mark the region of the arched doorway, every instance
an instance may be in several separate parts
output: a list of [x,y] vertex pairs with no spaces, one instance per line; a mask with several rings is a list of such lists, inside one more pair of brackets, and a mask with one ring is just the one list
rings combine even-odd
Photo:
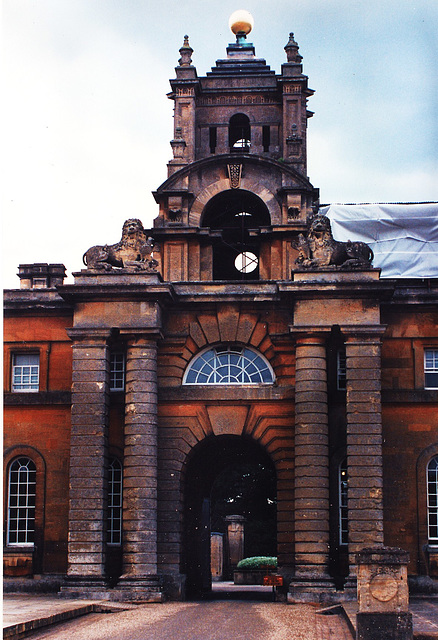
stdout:
[[213,280],[255,280],[259,279],[260,237],[258,233],[261,227],[268,227],[271,223],[270,215],[266,205],[260,197],[249,191],[241,189],[230,189],[217,194],[207,203],[202,216],[202,226],[221,231],[213,248]]
[[[187,463],[185,478],[185,568],[187,577],[186,590],[188,598],[210,597],[211,592],[210,537],[212,531],[226,533],[226,517],[232,515],[244,516],[245,520],[245,534],[244,553],[246,557],[257,555],[276,555],[277,528],[276,519],[276,474],[274,465],[265,450],[251,438],[236,436],[211,436],[194,448]],[[225,556],[225,571],[231,572]]]

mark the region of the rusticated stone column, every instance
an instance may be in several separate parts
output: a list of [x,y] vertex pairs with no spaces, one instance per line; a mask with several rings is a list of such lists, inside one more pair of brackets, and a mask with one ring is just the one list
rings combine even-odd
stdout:
[[73,328],[67,331],[73,342],[71,436],[70,459],[69,532],[68,545],[68,582],[62,593],[67,596],[88,595],[98,597],[98,592],[104,588],[107,479],[106,470],[108,434],[109,376],[109,353],[107,343],[110,334],[109,330]]
[[295,578],[291,583],[289,601],[315,599],[315,592],[331,590],[332,584],[328,574],[329,554],[329,470],[327,378],[325,335],[322,331],[308,332],[296,336],[295,441]]
[[157,576],[157,347],[156,336],[139,335],[131,336],[128,342],[126,369],[125,442],[123,498],[123,575],[119,585],[126,593],[126,599],[148,601],[161,601],[161,593]]
[[381,382],[381,337],[384,331],[383,326],[350,328],[343,330],[345,336],[347,379],[347,453],[348,475],[348,518],[350,575],[353,579],[357,575],[356,554],[363,548],[383,544],[382,453]]

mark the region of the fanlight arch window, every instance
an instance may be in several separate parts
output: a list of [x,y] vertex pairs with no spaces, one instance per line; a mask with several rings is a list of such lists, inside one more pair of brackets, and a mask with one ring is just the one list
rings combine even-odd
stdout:
[[236,345],[219,345],[207,349],[193,359],[189,365],[183,379],[183,384],[208,385],[273,384],[275,379],[274,373],[269,363],[261,354],[250,348]]
[[430,545],[438,546],[438,456],[434,456],[430,461],[427,467],[427,504],[428,526],[428,540]]

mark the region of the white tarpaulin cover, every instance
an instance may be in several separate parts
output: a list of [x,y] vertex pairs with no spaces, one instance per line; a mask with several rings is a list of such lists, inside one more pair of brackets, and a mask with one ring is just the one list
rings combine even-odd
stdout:
[[368,244],[374,252],[373,266],[381,268],[381,277],[418,278],[438,278],[438,203],[420,203],[418,204],[353,204],[349,205],[337,204],[321,207],[320,211],[330,219],[334,239],[340,241],[359,240]]

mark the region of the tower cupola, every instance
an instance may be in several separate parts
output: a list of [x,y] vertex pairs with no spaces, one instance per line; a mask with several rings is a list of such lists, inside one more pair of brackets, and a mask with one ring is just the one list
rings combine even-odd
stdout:
[[287,58],[278,75],[256,52],[254,45],[246,39],[255,25],[250,13],[240,10],[230,16],[229,26],[236,39],[226,47],[226,57],[220,58],[205,76],[199,77],[192,62],[193,49],[185,35],[175,76],[170,82],[172,90],[167,96],[174,101],[174,135],[171,143],[173,157],[168,164],[168,178],[154,194],[161,211],[155,222],[154,237],[163,249],[164,278],[174,280],[259,280],[288,278],[293,260],[293,240],[304,227],[318,194],[308,180],[306,158],[307,120],[312,114],[307,109],[307,100],[313,93],[303,72],[298,46],[291,32],[285,49]]

